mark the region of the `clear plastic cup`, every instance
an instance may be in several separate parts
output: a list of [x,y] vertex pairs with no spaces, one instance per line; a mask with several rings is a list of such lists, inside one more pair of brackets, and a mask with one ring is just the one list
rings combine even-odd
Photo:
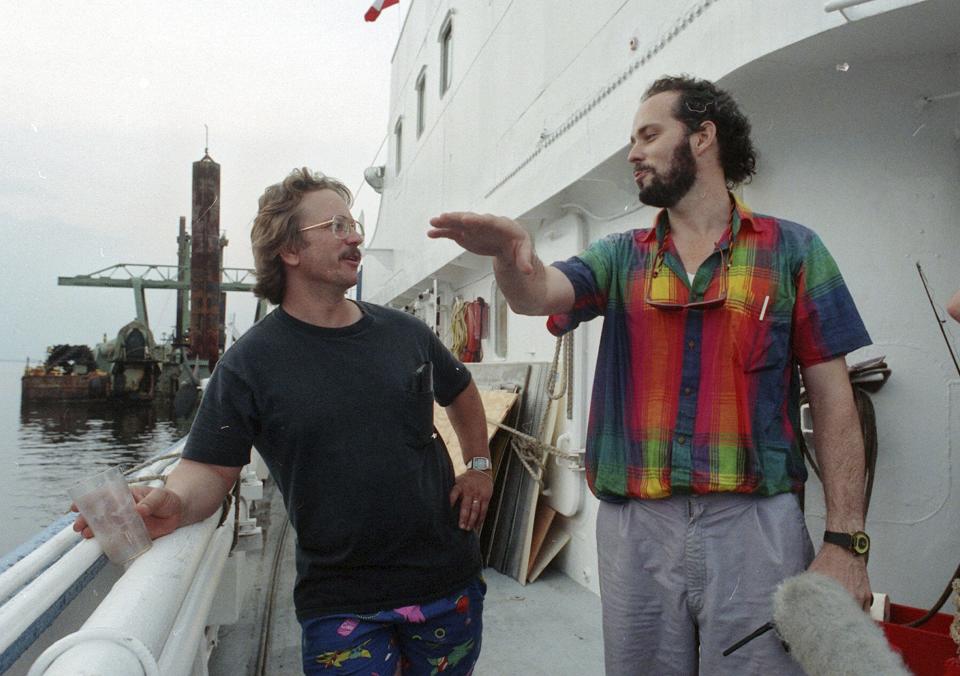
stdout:
[[132,495],[124,477],[117,466],[83,479],[71,487],[68,492],[80,513],[86,520],[107,557],[114,563],[123,565],[150,548],[152,542],[141,516],[135,509]]

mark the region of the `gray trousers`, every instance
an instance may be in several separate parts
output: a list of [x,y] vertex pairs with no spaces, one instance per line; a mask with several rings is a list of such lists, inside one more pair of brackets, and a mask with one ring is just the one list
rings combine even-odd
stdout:
[[721,651],[772,619],[772,595],[781,580],[802,572],[813,558],[813,548],[796,496],[789,493],[768,498],[728,493],[699,496],[674,496],[659,500],[629,500],[621,504],[601,502],[596,523],[606,676],[755,674],[802,675],[802,670],[785,651],[775,632],[769,632],[724,658]]

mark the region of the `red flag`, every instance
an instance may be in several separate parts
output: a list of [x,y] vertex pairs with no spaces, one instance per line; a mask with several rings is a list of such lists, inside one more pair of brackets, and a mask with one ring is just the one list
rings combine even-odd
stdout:
[[400,0],[375,0],[367,11],[364,17],[367,22],[373,22],[378,18],[382,10],[393,5],[397,4]]

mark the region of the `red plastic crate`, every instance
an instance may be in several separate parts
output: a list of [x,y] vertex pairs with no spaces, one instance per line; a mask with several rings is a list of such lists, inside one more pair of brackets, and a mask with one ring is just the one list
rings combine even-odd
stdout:
[[948,666],[947,661],[957,657],[957,646],[949,636],[949,627],[953,619],[951,615],[939,613],[921,626],[914,629],[904,625],[925,615],[925,610],[891,603],[891,612],[890,621],[881,623],[889,644],[902,655],[906,666],[917,676],[960,676],[960,664],[954,659],[952,664]]

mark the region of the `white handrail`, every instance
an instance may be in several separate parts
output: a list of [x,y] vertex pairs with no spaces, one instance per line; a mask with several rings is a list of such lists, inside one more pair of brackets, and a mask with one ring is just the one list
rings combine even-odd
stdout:
[[73,547],[83,538],[69,525],[52,537],[0,575],[0,604],[4,603],[54,562],[63,556],[65,552]]
[[185,601],[169,634],[158,663],[160,673],[166,676],[191,676],[197,652],[201,646],[201,641],[210,611],[226,561],[229,555],[233,536],[233,520],[231,516],[222,527],[216,530],[202,563],[196,574]]
[[[0,574],[0,670],[4,670],[18,659],[37,637],[45,631],[64,607],[70,603],[92,577],[98,573],[106,560],[96,563],[103,550],[96,541],[79,542],[82,538],[73,531],[71,523],[57,531],[50,538]],[[178,451],[185,443],[182,439],[139,471],[136,475],[157,474],[169,469],[178,459],[168,457],[170,452]]]
[[[141,644],[156,659],[160,654],[214,533],[220,514],[216,513],[203,522],[182,528],[155,541],[152,548],[135,560],[84,624],[82,630],[105,629],[120,632]],[[99,673],[123,676],[129,673],[141,676],[145,671],[122,672],[117,669],[130,651],[118,642],[106,642],[92,638],[88,641],[74,641],[48,665],[43,654],[35,663],[44,670],[31,670],[30,675],[73,676],[78,673]],[[61,651],[56,642],[48,651]]]
[[136,638],[116,629],[108,628],[91,628],[81,630],[65,637],[43,652],[30,669],[28,676],[47,673],[49,666],[65,652],[76,646],[82,646],[84,650],[91,651],[95,654],[110,654],[109,671],[98,671],[93,673],[102,674],[113,674],[131,676],[161,676],[155,659],[148,649]]
[[[199,660],[205,663],[210,651],[203,632],[233,543],[235,512],[230,508],[221,527],[216,526],[222,515],[218,512],[204,521],[178,530],[153,542],[152,548],[132,562],[88,618],[81,629],[55,642],[35,660],[29,674],[53,676],[82,673],[99,673],[117,676],[152,674],[191,674]],[[106,563],[97,539],[83,540],[67,526],[0,575],[0,594],[11,597],[0,606],[0,655],[9,666],[49,623],[39,626],[46,616],[54,617],[80,587]],[[162,460],[137,472],[143,476],[170,471]],[[250,485],[260,485],[252,471],[241,486],[241,494],[251,498]],[[240,500],[240,519],[248,519],[245,501]]]
[[93,565],[102,554],[102,548],[95,539],[82,541],[35,579],[0,608],[0,654],[4,653],[44,613],[75,583],[81,575]]

